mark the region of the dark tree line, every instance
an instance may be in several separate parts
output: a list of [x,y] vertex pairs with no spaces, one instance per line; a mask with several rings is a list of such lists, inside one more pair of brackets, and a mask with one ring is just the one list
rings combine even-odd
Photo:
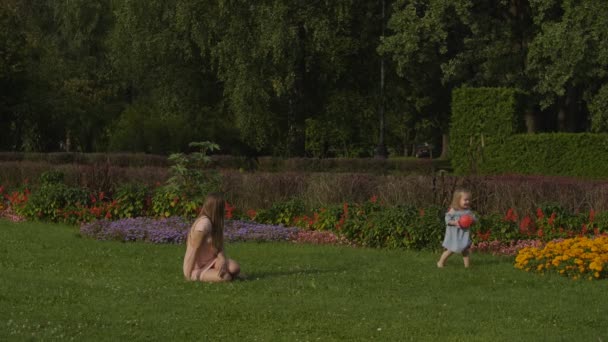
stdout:
[[221,145],[224,153],[247,154],[260,153],[287,156],[369,156],[377,152],[378,143],[384,143],[392,155],[410,155],[414,144],[425,142],[446,146],[452,89],[462,86],[516,87],[527,93],[529,100],[525,113],[529,131],[606,131],[608,127],[608,2],[601,0],[424,0],[340,0],[328,1],[262,0],[256,2],[236,0],[81,0],[59,1],[5,0],[0,5],[0,150],[33,151],[131,151],[161,153],[185,150],[190,141],[213,140]]

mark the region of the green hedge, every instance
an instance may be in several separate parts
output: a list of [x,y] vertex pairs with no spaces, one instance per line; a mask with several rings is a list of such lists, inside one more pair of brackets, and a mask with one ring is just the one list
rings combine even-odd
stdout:
[[461,174],[475,173],[482,162],[482,149],[494,144],[501,145],[507,137],[523,131],[524,125],[522,110],[524,103],[524,95],[516,89],[506,88],[460,88],[454,90],[452,94],[452,114],[450,126],[450,151],[454,173]]
[[608,177],[608,134],[574,133],[543,133],[541,134],[522,134],[514,135],[505,139],[504,144],[499,144],[488,145],[483,151],[483,161],[480,165],[480,172],[488,174],[503,174],[507,173],[549,175],[570,176],[592,178],[599,178]]

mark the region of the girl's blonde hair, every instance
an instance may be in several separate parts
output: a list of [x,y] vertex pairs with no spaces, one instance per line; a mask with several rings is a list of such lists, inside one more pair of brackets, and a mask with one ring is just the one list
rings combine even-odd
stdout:
[[[211,236],[212,234],[212,243],[218,250],[222,250],[223,246],[223,239],[225,202],[221,194],[217,193],[210,193],[207,197],[202,208],[199,213],[197,220],[203,216],[207,217],[211,221],[212,227]],[[188,241],[190,236],[191,230],[188,236]]]
[[460,203],[461,199],[463,195],[467,194],[471,195],[471,193],[468,189],[460,188],[455,190],[453,195],[451,204],[451,208],[457,210],[461,210]]

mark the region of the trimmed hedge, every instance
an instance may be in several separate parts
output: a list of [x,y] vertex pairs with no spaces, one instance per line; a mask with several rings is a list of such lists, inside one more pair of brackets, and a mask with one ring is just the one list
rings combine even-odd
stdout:
[[525,126],[521,113],[524,102],[523,93],[516,89],[506,88],[464,88],[454,89],[452,96],[452,115],[450,127],[450,149],[452,165],[456,174],[468,174],[478,172],[479,163],[483,163],[483,149],[493,145],[502,145],[509,136],[522,132]]
[[608,134],[574,133],[543,133],[541,134],[520,134],[511,136],[505,139],[503,144],[488,145],[483,151],[483,161],[480,165],[480,171],[487,174],[503,174],[508,173],[546,175],[569,176],[592,178],[608,178]]

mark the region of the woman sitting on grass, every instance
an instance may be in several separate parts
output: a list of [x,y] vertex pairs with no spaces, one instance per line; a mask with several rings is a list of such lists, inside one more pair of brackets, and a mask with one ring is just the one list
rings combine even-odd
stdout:
[[240,266],[233,260],[226,258],[224,251],[223,244],[224,212],[224,201],[221,195],[217,194],[210,194],[207,197],[199,216],[193,224],[188,233],[186,241],[187,246],[183,264],[183,269],[184,275],[187,280],[208,282],[214,282],[231,281],[240,273]]

